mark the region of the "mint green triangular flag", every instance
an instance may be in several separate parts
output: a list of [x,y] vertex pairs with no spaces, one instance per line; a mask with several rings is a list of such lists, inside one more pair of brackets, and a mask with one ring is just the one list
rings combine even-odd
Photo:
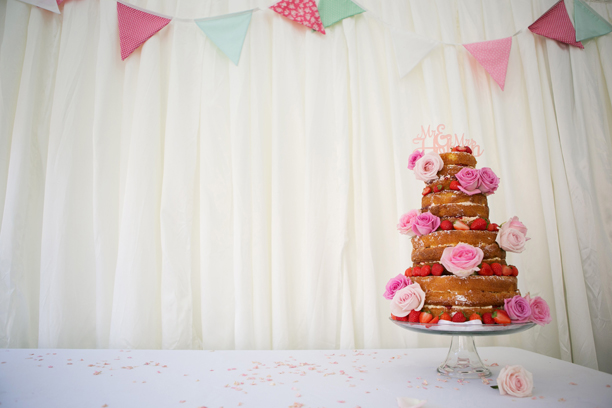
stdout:
[[198,26],[213,43],[236,65],[238,65],[243,45],[250,23],[253,10],[231,14],[206,19],[194,20]]
[[321,0],[318,5],[319,14],[324,27],[330,26],[346,18],[365,12],[365,10],[350,0]]
[[604,35],[612,32],[612,25],[604,19],[594,10],[588,5],[579,0],[574,0],[574,23],[576,30],[576,41],[580,41]]

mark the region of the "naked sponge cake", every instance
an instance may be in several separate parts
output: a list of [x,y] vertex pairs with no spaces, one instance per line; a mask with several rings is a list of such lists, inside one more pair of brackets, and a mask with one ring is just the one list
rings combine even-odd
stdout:
[[413,171],[416,178],[424,182],[421,207],[402,215],[397,226],[399,232],[412,237],[412,265],[403,274],[389,280],[384,296],[392,301],[391,316],[394,320],[429,322],[435,323],[440,319],[461,322],[471,318],[482,320],[484,324],[505,323],[523,319],[529,311],[521,309],[526,301],[529,309],[530,297],[522,298],[517,287],[518,268],[506,263],[506,251],[521,253],[527,240],[527,228],[515,217],[500,225],[490,222],[487,197],[497,190],[500,180],[490,168],[476,169],[477,162],[469,147],[459,146],[446,153],[423,153],[417,150],[410,156],[408,168]]

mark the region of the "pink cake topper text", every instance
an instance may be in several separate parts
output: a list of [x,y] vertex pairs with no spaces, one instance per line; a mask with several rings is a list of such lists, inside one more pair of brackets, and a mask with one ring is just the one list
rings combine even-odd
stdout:
[[466,139],[463,133],[459,136],[456,134],[444,133],[445,128],[445,124],[440,124],[433,131],[429,124],[426,130],[423,125],[421,128],[421,133],[416,136],[413,140],[413,144],[419,146],[414,150],[422,150],[425,154],[428,151],[432,151],[439,154],[440,153],[450,152],[454,146],[467,146],[471,148],[473,155],[477,157],[481,156],[484,152],[474,139]]

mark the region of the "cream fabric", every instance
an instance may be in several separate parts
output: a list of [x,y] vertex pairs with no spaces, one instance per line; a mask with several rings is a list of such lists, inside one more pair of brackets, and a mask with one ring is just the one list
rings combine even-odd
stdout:
[[[303,349],[430,347],[447,345],[448,338],[403,332],[388,321],[389,302],[382,297],[386,281],[410,266],[410,241],[394,229],[400,214],[420,205],[421,185],[405,167],[421,127],[445,125],[447,132],[475,140],[485,150],[478,167],[491,166],[502,179],[500,190],[489,199],[492,221],[500,223],[516,214],[529,228],[528,250],[508,259],[519,268],[520,291],[546,298],[554,312],[553,324],[517,335],[478,339],[479,344],[520,347],[612,373],[612,308],[612,136],[612,35],[589,41],[581,51],[523,31],[514,38],[504,93],[462,46],[438,46],[404,78],[399,78],[390,28],[414,32],[435,40],[458,44],[508,37],[531,23],[555,2],[540,0],[494,1],[360,1],[370,11],[330,27],[322,37],[266,9],[270,1],[132,0],[132,4],[162,14],[186,18],[205,17],[259,7],[266,10],[254,14],[237,68],[192,23],[175,20],[122,63],[120,57],[115,1],[67,0],[59,16],[14,0],[0,1],[0,343],[2,347],[217,349]],[[589,3],[603,17],[612,20],[611,3]]]

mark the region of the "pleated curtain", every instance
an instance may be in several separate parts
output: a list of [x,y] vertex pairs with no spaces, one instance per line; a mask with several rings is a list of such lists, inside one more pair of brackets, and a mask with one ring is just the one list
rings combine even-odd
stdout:
[[[64,0],[60,16],[15,0],[1,0],[0,7],[0,346],[14,348],[290,349],[408,348],[448,346],[449,338],[403,331],[389,321],[389,301],[382,296],[386,282],[410,266],[411,242],[395,230],[400,215],[420,205],[422,185],[406,167],[416,137],[428,128],[474,141],[482,148],[477,167],[492,167],[502,181],[497,193],[489,197],[492,221],[498,224],[515,215],[529,228],[527,251],[509,255],[508,262],[518,267],[520,292],[548,300],[554,322],[519,334],[478,339],[476,344],[519,347],[612,373],[612,136],[612,34],[586,41],[584,51],[523,31],[513,38],[504,92],[461,44],[509,37],[538,19],[556,0],[371,0],[358,2],[368,11],[327,28],[323,36],[268,10],[270,0],[130,0],[130,4],[161,14],[185,18],[202,18],[261,7],[253,16],[237,67],[191,21],[173,21],[122,62],[115,0]],[[399,78],[392,30],[408,31],[453,45],[439,45],[406,76]],[[612,22],[611,2],[588,2],[604,18]]]

